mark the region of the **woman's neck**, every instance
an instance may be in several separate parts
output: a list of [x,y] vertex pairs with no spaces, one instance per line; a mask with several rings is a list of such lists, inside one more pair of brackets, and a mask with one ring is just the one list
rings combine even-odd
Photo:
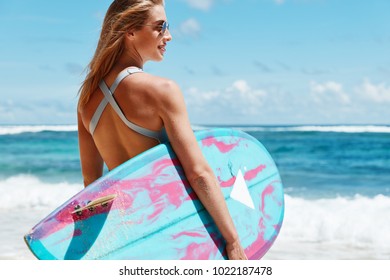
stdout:
[[125,50],[120,57],[117,62],[115,66],[122,69],[129,68],[127,67],[133,66],[143,69],[144,63],[144,62],[139,54],[134,50]]

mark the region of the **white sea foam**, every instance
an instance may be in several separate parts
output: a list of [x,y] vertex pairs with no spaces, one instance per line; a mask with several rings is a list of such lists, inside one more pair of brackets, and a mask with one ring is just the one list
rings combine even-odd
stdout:
[[333,125],[326,126],[318,125],[306,125],[302,126],[236,126],[232,128],[252,132],[262,131],[291,132],[327,132],[350,133],[390,133],[390,126],[380,125]]
[[[12,135],[24,133],[36,133],[45,131],[62,132],[68,132],[77,131],[77,125],[0,125],[0,135]],[[209,128],[209,127],[202,126],[196,125],[192,125],[192,129],[196,131],[197,130],[201,130]]]
[[376,126],[372,125],[366,126],[349,126],[343,125],[345,126],[302,126],[292,127],[286,130],[295,131],[308,131],[329,132],[353,133],[390,133],[390,126]]
[[[304,125],[302,126],[232,126],[229,128],[237,129],[250,132],[263,131],[291,132],[295,131],[308,132],[328,132],[351,133],[390,133],[390,126],[380,125],[327,125],[329,126],[321,125]],[[0,135],[6,135],[26,133],[35,133],[45,131],[77,131],[77,125],[2,125],[0,128]],[[212,126],[192,125],[192,129],[196,131],[219,126]]]
[[77,131],[77,126],[75,125],[12,125],[8,126],[2,125],[4,126],[0,126],[0,135],[9,135],[25,133],[35,133],[45,131]]
[[43,182],[36,177],[29,175],[20,175],[12,177],[0,181],[0,210],[11,211],[17,209],[48,209],[57,207],[75,194],[83,188],[82,184],[71,184],[66,182],[52,183]]
[[30,229],[54,210],[77,193],[83,188],[82,184],[71,184],[66,182],[56,183],[49,183],[43,182],[36,177],[29,175],[20,175],[0,180],[0,222],[1,226],[0,237],[0,260],[5,259],[35,259],[23,241],[23,237]]
[[[381,195],[373,197],[366,197],[358,195],[352,198],[341,197],[330,199],[307,199],[285,195],[285,217],[280,234],[268,257],[274,259],[337,259],[341,258],[358,259],[390,259],[390,197]],[[0,180],[0,213],[2,218],[7,224],[0,235],[5,243],[0,244],[0,258],[30,258],[19,238],[10,238],[14,236],[21,236],[41,219],[82,189],[82,184],[58,183],[46,183],[31,175],[21,175]],[[14,252],[20,248],[20,252]]]
[[192,130],[196,131],[201,130],[210,129],[211,127],[204,126],[198,125],[191,125]]
[[[281,233],[279,238],[281,243],[286,244],[309,243],[331,247],[348,248],[352,251],[354,250],[367,251],[365,258],[390,258],[390,197],[381,195],[378,195],[372,198],[357,195],[353,198],[340,197],[332,199],[321,199],[311,200],[285,195],[285,218]],[[343,252],[346,259],[348,252]],[[330,254],[326,258],[333,258]]]

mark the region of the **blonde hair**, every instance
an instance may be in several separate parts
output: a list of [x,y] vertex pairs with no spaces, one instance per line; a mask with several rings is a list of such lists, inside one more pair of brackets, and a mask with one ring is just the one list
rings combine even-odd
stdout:
[[83,107],[89,100],[91,95],[98,87],[100,80],[106,76],[122,53],[124,49],[124,34],[129,30],[139,30],[149,17],[149,10],[156,5],[164,5],[164,0],[115,0],[110,6],[105,16],[99,41],[94,55],[87,69],[87,75],[80,88],[79,107]]

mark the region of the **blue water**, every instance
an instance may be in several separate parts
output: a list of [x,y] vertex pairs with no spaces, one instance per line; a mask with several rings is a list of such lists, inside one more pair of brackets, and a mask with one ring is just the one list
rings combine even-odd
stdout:
[[[308,198],[347,196],[358,194],[371,197],[380,194],[390,196],[390,126],[241,126],[237,128],[247,132],[263,143],[273,157],[279,169],[284,185],[286,194]],[[74,126],[65,127],[61,126],[43,127],[39,129],[33,126],[26,126],[18,130],[13,127],[1,126],[0,133],[0,180],[20,175],[31,175],[44,182],[66,182],[73,183],[82,182],[80,167],[77,134]]]
[[9,177],[21,174],[26,175],[33,175],[43,180],[62,181],[64,180],[72,182],[80,181],[81,179],[78,145],[77,135],[76,131],[65,132],[51,131],[29,133],[29,132],[12,135],[0,135],[0,148],[1,152],[0,165],[0,180]]
[[390,133],[354,133],[310,131],[252,132],[248,132],[262,142],[270,152],[279,168],[287,193],[307,197],[332,197],[340,195],[345,196],[351,196],[358,194],[369,196],[374,196],[378,194],[390,195]]

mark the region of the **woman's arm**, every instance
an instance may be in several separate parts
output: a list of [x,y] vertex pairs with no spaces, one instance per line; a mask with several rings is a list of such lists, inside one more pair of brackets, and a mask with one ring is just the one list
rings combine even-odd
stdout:
[[84,186],[86,187],[97,179],[101,177],[103,173],[103,159],[98,151],[91,135],[87,130],[84,125],[82,121],[80,113],[78,111],[78,129],[79,147],[81,164],[82,174],[84,182]]
[[238,235],[230,215],[223,195],[218,182],[211,168],[202,154],[192,130],[189,120],[183,96],[178,86],[174,82],[166,81],[159,86],[159,92],[161,100],[159,111],[172,146],[182,165],[187,178],[192,187],[207,210],[212,217],[225,240],[227,244],[226,248],[229,259],[246,259],[245,254],[240,244]]

